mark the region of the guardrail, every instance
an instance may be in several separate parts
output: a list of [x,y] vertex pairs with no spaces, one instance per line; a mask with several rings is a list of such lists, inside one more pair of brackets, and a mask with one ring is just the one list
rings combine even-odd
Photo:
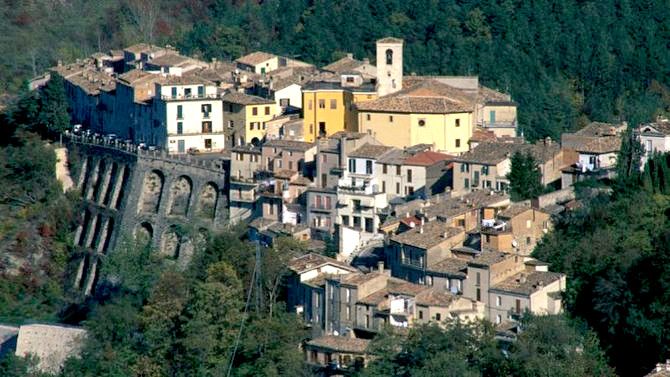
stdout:
[[204,159],[188,154],[170,154],[163,150],[150,150],[141,148],[134,144],[130,143],[126,143],[117,139],[112,140],[101,137],[83,135],[79,135],[71,134],[62,134],[63,138],[77,144],[94,146],[122,152],[140,157],[191,166],[205,169],[220,173],[225,172],[222,161],[217,159]]

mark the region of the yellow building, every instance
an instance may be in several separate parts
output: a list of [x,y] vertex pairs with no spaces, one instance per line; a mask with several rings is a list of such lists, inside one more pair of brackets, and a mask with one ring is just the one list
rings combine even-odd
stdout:
[[236,92],[231,92],[226,94],[222,97],[223,107],[224,132],[227,138],[226,145],[231,146],[243,145],[246,143],[258,143],[264,139],[266,131],[266,123],[279,115],[279,108],[276,103],[272,100]]
[[358,120],[359,132],[370,134],[382,144],[402,148],[422,143],[434,145],[437,151],[454,154],[462,153],[469,150],[468,141],[473,134],[474,122],[475,98],[468,94],[452,87],[432,80],[428,80],[403,90],[377,99],[356,104]]
[[340,82],[313,82],[303,87],[304,141],[313,142],[320,137],[326,137],[340,131],[356,132],[358,129],[356,111],[354,104],[360,102],[374,100],[377,96],[373,86],[360,82],[360,78],[353,74],[343,74]]

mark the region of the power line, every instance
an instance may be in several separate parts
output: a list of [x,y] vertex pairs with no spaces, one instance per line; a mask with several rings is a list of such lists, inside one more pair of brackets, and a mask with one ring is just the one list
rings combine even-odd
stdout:
[[259,245],[257,240],[257,258],[252,275],[250,280],[249,289],[242,318],[239,329],[231,356],[226,376],[230,377],[234,360],[239,344],[245,323],[247,319],[247,315],[255,282],[256,284],[257,269],[259,266],[258,256],[259,254]]

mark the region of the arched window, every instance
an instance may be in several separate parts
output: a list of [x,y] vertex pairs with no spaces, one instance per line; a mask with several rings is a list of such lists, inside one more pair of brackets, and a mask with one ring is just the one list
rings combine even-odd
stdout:
[[386,52],[386,64],[388,65],[392,65],[393,63],[393,52],[391,49],[387,49]]

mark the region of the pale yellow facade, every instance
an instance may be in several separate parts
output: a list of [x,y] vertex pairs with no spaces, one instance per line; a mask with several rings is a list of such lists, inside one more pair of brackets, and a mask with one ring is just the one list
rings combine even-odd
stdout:
[[379,112],[372,112],[360,111],[358,115],[359,132],[369,133],[383,144],[403,148],[422,143],[434,145],[437,151],[453,154],[459,154],[469,150],[468,143],[473,131],[473,116],[472,112],[441,114],[435,114]]
[[273,103],[271,104],[247,105],[245,107],[245,133],[247,142],[252,142],[255,138],[259,141],[263,140],[266,132],[266,122],[271,120],[279,114],[279,108]]
[[359,103],[374,100],[376,100],[378,97],[377,93],[373,92],[353,92],[353,103]]
[[316,138],[328,136],[340,131],[357,131],[356,120],[351,104],[353,100],[353,96],[351,92],[344,90],[315,90],[311,91],[305,90],[303,94],[304,130],[304,141],[309,142],[315,142]]

